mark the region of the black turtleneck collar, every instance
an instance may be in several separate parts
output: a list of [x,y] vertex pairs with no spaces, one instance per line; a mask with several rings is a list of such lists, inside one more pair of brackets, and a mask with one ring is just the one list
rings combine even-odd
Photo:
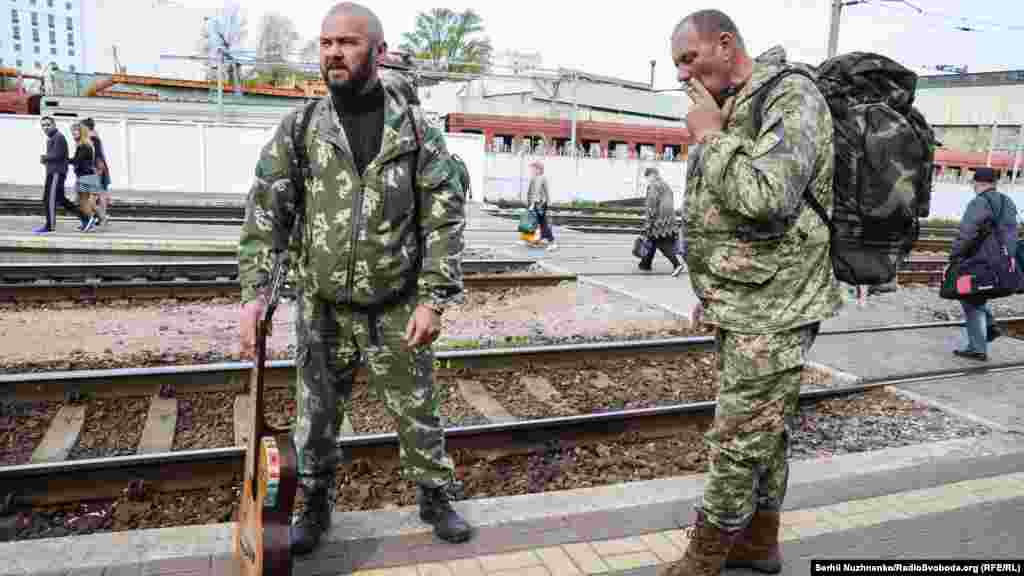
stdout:
[[378,80],[372,89],[360,94],[344,94],[332,93],[331,97],[349,143],[357,170],[361,176],[366,167],[379,153],[382,142],[386,96],[382,83]]

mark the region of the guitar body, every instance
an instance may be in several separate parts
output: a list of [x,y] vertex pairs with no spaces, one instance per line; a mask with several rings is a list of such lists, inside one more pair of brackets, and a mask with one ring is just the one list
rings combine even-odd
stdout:
[[263,407],[263,369],[265,362],[265,331],[261,321],[257,334],[257,360],[252,372],[250,387],[252,418],[246,453],[245,476],[234,534],[234,553],[239,562],[241,576],[290,576],[292,564],[290,548],[290,523],[297,487],[297,454],[289,431],[274,429],[265,423]]
[[289,434],[275,436],[267,434],[261,438],[258,464],[258,476],[254,478],[247,474],[242,492],[238,521],[235,528],[234,550],[241,563],[240,576],[291,575],[290,522],[297,487],[296,454]]

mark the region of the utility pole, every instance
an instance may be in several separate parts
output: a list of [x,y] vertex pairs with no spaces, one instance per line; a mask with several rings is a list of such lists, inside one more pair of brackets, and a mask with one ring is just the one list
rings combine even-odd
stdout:
[[578,105],[578,96],[577,92],[578,84],[578,75],[574,70],[571,75],[573,86],[573,102],[571,126],[571,143],[574,157],[578,157],[577,146],[577,127]]
[[842,6],[843,6],[843,0],[832,0],[830,23],[830,29],[827,47],[827,60],[835,56],[837,52],[838,37]]
[[1014,160],[1012,165],[1011,184],[1015,185],[1016,181],[1017,171],[1019,170],[1021,157],[1021,152],[1024,147],[1024,124],[1022,124],[1019,131],[1018,140],[1014,155]]
[[653,91],[655,80],[655,72],[656,60],[652,59],[650,61],[650,87]]

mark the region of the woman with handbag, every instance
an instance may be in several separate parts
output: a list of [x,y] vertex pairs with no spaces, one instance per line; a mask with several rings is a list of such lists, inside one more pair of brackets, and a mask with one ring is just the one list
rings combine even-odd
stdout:
[[85,232],[91,231],[95,225],[97,220],[95,212],[97,195],[100,190],[100,181],[95,168],[95,153],[88,129],[77,123],[72,126],[71,131],[76,148],[72,163],[76,177],[76,187],[79,198],[80,208],[86,218],[79,230]]
[[651,271],[654,256],[657,248],[670,261],[673,267],[672,277],[678,276],[685,268],[677,256],[677,252],[684,251],[680,245],[680,227],[676,218],[672,188],[660,176],[656,168],[650,167],[645,169],[644,174],[647,184],[646,202],[647,212],[643,235],[650,248],[644,251],[638,268],[645,271]]
[[950,263],[941,296],[960,300],[964,312],[968,347],[953,351],[956,356],[978,361],[988,361],[987,344],[1003,334],[995,324],[988,300],[1013,294],[1021,289],[1022,276],[1015,259],[1017,240],[1017,209],[1012,200],[996,190],[996,175],[992,168],[982,167],[975,170],[974,185],[976,196],[968,205],[961,220],[958,237],[954,241],[950,255]]

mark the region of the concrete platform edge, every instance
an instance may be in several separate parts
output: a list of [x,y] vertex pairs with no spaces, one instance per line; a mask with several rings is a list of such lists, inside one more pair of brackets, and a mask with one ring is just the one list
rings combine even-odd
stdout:
[[[460,545],[446,545],[435,539],[429,527],[418,521],[415,508],[334,514],[334,528],[316,555],[296,562],[295,575],[337,574],[359,569],[441,561],[591,540],[621,538],[686,526],[702,493],[703,475],[687,476],[567,491],[458,502],[456,507],[479,528],[473,541]],[[856,454],[792,462],[791,483],[786,510],[822,506],[1024,470],[1024,438],[996,433],[984,436]],[[210,525],[114,533],[0,544],[0,566],[7,566],[3,574],[38,576],[100,574],[231,574],[231,524]]]

